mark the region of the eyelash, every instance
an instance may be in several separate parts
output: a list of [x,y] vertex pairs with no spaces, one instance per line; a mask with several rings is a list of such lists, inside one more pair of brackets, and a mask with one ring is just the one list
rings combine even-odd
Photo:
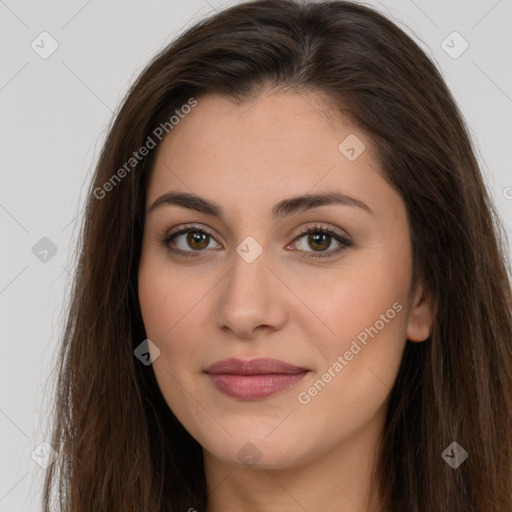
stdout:
[[[331,228],[315,225],[314,227],[309,226],[302,230],[293,241],[294,243],[304,236],[310,234],[324,234],[328,235],[335,240],[340,243],[339,247],[328,252],[312,253],[304,256],[310,258],[327,258],[332,257],[352,245],[351,241],[341,235]],[[160,241],[171,253],[186,257],[196,257],[195,253],[205,252],[202,250],[196,250],[184,251],[179,249],[171,248],[169,245],[176,237],[183,234],[192,232],[203,233],[214,239],[213,235],[207,230],[193,226],[186,225],[177,231],[166,234],[160,236]]]

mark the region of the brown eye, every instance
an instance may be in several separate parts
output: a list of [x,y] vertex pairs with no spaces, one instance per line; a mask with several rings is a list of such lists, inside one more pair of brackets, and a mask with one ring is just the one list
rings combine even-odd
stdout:
[[308,243],[315,251],[317,250],[322,251],[328,249],[331,243],[332,239],[330,235],[322,233],[312,234],[308,235]]
[[[295,240],[294,244],[296,248],[305,253],[306,257],[313,258],[318,258],[334,256],[345,249],[351,246],[352,242],[329,227],[316,226],[305,228]],[[333,243],[337,245],[332,248]]]
[[193,229],[189,228],[187,229],[183,229],[165,236],[162,240],[163,245],[167,247],[169,251],[182,255],[191,256],[195,253],[203,252],[204,249],[211,248],[222,248],[219,244],[211,246],[212,243],[216,243],[214,238],[206,231],[195,228]]
[[190,231],[187,234],[186,240],[189,246],[190,247],[195,250],[200,250],[205,248],[208,246],[210,238],[208,234],[199,231],[195,232]]

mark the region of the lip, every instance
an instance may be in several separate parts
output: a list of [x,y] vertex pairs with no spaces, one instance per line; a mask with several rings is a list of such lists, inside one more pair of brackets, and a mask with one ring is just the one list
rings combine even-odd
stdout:
[[230,397],[245,400],[257,400],[267,397],[291,387],[303,378],[309,371],[308,369],[290,364],[276,359],[262,358],[250,360],[243,360],[233,358],[215,362],[205,370],[216,389]]

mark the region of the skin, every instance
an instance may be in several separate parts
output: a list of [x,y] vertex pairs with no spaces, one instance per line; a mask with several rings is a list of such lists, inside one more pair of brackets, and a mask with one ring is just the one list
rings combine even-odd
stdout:
[[[176,205],[165,205],[146,214],[139,274],[139,299],[147,336],[161,350],[152,367],[167,403],[181,423],[203,448],[209,496],[208,512],[338,511],[369,512],[366,503],[391,388],[395,380],[407,338],[419,342],[429,337],[433,314],[420,284],[412,290],[412,249],[404,202],[382,176],[369,137],[340,118],[328,117],[326,103],[312,93],[264,93],[238,106],[229,98],[209,95],[198,99],[198,104],[162,142],[148,185],[146,200],[147,211],[158,197],[169,191],[190,192],[221,205],[223,219]],[[304,379],[292,387],[264,399],[247,401],[228,397],[215,389],[204,371],[212,362],[231,357],[245,358],[272,357],[311,370]],[[309,390],[351,345],[360,333],[377,322],[396,302],[403,308],[352,358],[307,404],[299,403],[298,393]],[[273,205],[289,197],[335,190],[364,202],[372,212],[351,205],[331,204],[293,213],[275,221],[271,213]],[[193,223],[192,231],[207,229],[213,236],[194,244],[182,233],[169,246],[194,253],[191,258],[172,254],[160,239],[183,223]],[[314,243],[300,229],[320,225],[348,238],[353,244],[334,254],[340,244],[333,238]],[[352,162],[337,149],[349,134],[355,134],[367,148]],[[261,246],[262,253],[250,264],[235,251],[249,235]],[[237,454],[245,445],[257,464],[246,465]],[[307,258],[322,251],[332,257]]]

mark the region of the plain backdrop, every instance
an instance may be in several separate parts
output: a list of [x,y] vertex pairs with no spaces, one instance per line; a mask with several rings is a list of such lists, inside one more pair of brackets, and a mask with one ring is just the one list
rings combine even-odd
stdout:
[[[73,256],[85,193],[109,122],[128,87],[150,58],[186,27],[223,6],[235,3],[218,0],[132,0],[103,2],[98,0],[39,1],[0,0],[0,36],[1,40],[0,97],[1,184],[0,193],[0,228],[2,236],[0,271],[1,350],[0,365],[0,512],[39,511],[41,488],[45,470],[36,457],[48,437],[47,414],[52,381],[50,372],[64,319],[62,311],[73,270]],[[364,1],[388,15],[419,43],[439,68],[465,116],[485,178],[508,234],[512,217],[512,176],[510,164],[512,153],[512,0],[393,0],[382,2]]]

